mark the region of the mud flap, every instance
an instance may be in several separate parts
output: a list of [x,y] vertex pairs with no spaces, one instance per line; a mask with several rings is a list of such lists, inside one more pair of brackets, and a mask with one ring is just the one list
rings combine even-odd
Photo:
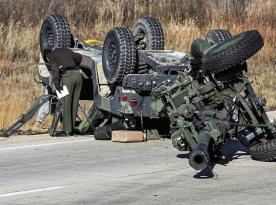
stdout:
[[35,102],[29,109],[26,113],[21,116],[19,120],[16,121],[11,127],[4,131],[1,135],[1,137],[8,137],[11,135],[22,126],[32,118],[43,104],[49,100],[51,96],[49,95],[43,95],[39,97]]

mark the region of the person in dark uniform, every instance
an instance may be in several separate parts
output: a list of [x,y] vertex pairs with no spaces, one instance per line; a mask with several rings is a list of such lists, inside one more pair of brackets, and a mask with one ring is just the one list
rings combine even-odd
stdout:
[[52,80],[57,91],[63,91],[63,86],[67,87],[69,94],[62,98],[61,99],[62,105],[63,127],[63,131],[57,134],[60,136],[69,136],[73,135],[74,127],[77,114],[79,100],[81,92],[82,84],[82,76],[78,67],[81,63],[82,57],[80,54],[76,53],[71,50],[67,48],[56,48],[52,50],[46,48],[44,52],[45,57],[49,60],[48,68],[52,75]]

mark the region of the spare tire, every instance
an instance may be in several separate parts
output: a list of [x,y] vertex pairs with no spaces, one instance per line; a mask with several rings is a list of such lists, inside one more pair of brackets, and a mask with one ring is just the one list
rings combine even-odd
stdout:
[[[72,43],[72,36],[69,24],[67,19],[65,16],[58,14],[51,14],[46,16],[42,24],[40,32],[40,49],[41,53],[44,49],[52,49],[56,47],[61,48],[65,48],[69,47]],[[48,61],[47,60],[43,55],[43,59],[46,63]]]
[[136,45],[139,50],[164,50],[164,35],[162,27],[159,21],[152,17],[144,17],[139,19],[138,19],[133,28],[133,33]]
[[251,158],[255,160],[261,161],[265,161],[267,162],[272,161],[276,161],[276,139],[272,139],[272,140],[263,143],[259,143],[255,145],[250,147]]
[[226,30],[222,29],[216,29],[209,31],[207,34],[206,39],[210,45],[220,44],[227,40],[229,40],[231,37],[232,36],[230,32]]
[[258,52],[262,48],[264,44],[263,39],[258,31],[254,30],[243,32],[239,34],[234,36],[228,40],[220,44],[218,44],[212,47],[203,55],[202,60],[202,66],[207,72],[212,73],[216,73],[227,70],[232,67],[236,65],[240,64]]
[[109,84],[113,85],[120,84],[125,75],[133,73],[136,65],[137,55],[137,51],[136,46],[134,42],[133,36],[129,30],[125,28],[113,28],[106,35],[103,47],[103,69],[106,79]]

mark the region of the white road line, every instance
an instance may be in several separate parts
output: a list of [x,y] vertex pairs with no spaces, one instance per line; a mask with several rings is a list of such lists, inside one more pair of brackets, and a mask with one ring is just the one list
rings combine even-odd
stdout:
[[77,143],[84,142],[92,141],[94,139],[92,138],[88,139],[77,140],[71,141],[67,141],[52,143],[41,144],[29,145],[22,146],[12,147],[0,148],[0,152],[3,151],[15,150],[19,149],[30,148],[40,147],[51,146],[65,144]]
[[48,191],[60,189],[65,188],[62,186],[56,186],[54,187],[49,187],[37,189],[22,191],[8,193],[4,194],[0,194],[0,198],[8,197],[13,196],[27,194],[35,193],[37,192]]

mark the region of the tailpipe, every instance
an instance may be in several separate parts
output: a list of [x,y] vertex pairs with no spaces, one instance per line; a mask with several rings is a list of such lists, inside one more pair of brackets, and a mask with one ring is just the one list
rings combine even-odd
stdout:
[[196,146],[190,154],[189,157],[189,162],[190,166],[196,170],[202,170],[206,168],[209,164],[210,160],[210,155],[208,151],[209,144],[210,140],[210,135],[208,131],[201,131],[203,132],[199,133],[198,140],[198,142]]

